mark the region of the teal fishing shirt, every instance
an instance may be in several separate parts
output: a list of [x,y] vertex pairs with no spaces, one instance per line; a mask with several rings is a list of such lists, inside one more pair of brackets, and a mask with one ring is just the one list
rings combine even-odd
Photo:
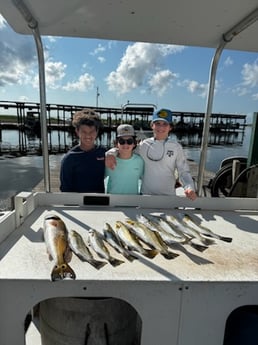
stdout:
[[106,178],[107,176],[106,185],[107,183],[106,192],[109,194],[140,194],[140,182],[144,172],[144,162],[142,158],[138,154],[133,154],[131,158],[127,159],[122,159],[117,156],[117,162],[116,166],[114,170],[106,168],[105,173]]

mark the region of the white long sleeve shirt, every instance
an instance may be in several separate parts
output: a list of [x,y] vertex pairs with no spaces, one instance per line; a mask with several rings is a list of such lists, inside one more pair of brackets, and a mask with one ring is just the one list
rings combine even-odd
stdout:
[[[176,195],[175,186],[176,179],[175,174],[177,172],[179,180],[182,184],[184,189],[190,189],[195,191],[194,183],[192,178],[187,160],[182,147],[179,143],[172,138],[169,137],[164,140],[155,140],[153,137],[142,140],[137,146],[135,150],[143,159],[145,164],[144,175],[142,178],[141,192],[142,194],[157,195]],[[117,148],[112,148],[106,153],[108,154],[117,155]]]
[[176,194],[175,189],[175,181],[176,183],[175,171],[177,170],[179,179],[185,189],[190,188],[191,190],[195,190],[193,181],[187,161],[182,146],[177,142],[172,139],[168,138],[165,140],[156,140],[152,137],[144,140],[138,145],[135,151],[141,155],[145,163],[145,170],[142,182],[141,194],[160,195],[172,195]]

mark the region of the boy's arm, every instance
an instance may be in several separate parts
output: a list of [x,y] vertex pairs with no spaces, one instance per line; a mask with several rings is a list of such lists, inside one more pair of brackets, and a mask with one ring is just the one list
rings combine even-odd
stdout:
[[108,150],[105,154],[105,166],[110,169],[114,170],[116,165],[116,157],[118,153],[118,149],[116,148],[112,148]]

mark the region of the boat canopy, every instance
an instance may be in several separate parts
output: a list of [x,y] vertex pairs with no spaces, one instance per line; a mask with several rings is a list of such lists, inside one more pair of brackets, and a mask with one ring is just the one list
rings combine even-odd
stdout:
[[[231,29],[244,18],[257,9],[258,5],[257,0],[158,0],[132,0],[128,1],[114,0],[107,1],[99,0],[23,0],[0,0],[1,13],[15,31],[24,34],[31,34],[30,28],[25,21],[21,19],[19,8],[23,11],[24,3],[33,17],[31,24],[36,20],[41,35],[81,37],[116,40],[161,43],[216,48],[219,44],[222,36]],[[258,23],[255,23],[242,32],[227,45],[227,49],[250,51],[257,51],[258,47],[257,41]]]

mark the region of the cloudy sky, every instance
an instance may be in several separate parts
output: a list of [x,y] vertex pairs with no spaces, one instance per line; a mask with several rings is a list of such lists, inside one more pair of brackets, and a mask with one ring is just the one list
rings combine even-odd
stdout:
[[[45,66],[47,89],[46,93],[47,103],[108,107],[121,107],[128,102],[135,103],[155,104],[158,108],[166,107],[176,111],[185,111],[204,112],[206,108],[206,100],[210,66],[215,50],[204,48],[131,42],[107,41],[103,40],[50,37],[42,37],[45,54]],[[0,15],[0,101],[18,101],[39,102],[38,76],[38,68],[36,50],[33,37],[15,33]],[[216,90],[213,105],[213,112],[247,114],[250,119],[253,113],[258,111],[258,54],[226,50],[222,54],[219,62],[216,79]]]

